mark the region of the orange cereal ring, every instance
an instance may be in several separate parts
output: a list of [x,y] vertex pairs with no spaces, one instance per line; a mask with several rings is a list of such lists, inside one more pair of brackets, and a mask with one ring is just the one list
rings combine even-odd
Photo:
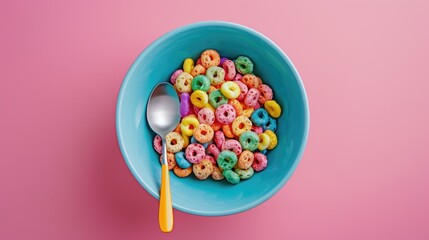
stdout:
[[180,168],[180,167],[176,165],[173,169],[173,173],[174,172],[176,176],[183,178],[189,176],[192,172],[192,167],[186,168],[187,169]]
[[193,170],[194,174],[198,179],[203,180],[207,179],[212,173],[213,171],[213,165],[211,161],[207,159],[205,159],[200,162],[193,165]]
[[217,131],[221,129],[222,125],[218,122],[215,121],[211,126],[213,130],[213,131]]
[[181,134],[180,125],[182,124],[179,123],[175,129],[172,131],[180,134]]
[[200,124],[194,129],[193,134],[193,135],[198,142],[202,143],[206,143],[212,140],[214,135],[214,132],[211,126],[206,124]]
[[220,167],[214,166],[213,165],[213,170],[212,175],[211,175],[214,180],[220,180],[224,179],[224,175],[223,177],[222,172],[219,168]]
[[218,52],[214,50],[210,49],[205,51],[201,54],[201,65],[206,69],[212,66],[218,66],[220,63],[220,56]]
[[233,138],[236,136],[233,133],[230,125],[222,125],[222,131],[227,138]]
[[208,93],[212,93],[211,92],[216,90],[218,89],[214,86],[210,86],[209,91],[208,89]]
[[204,68],[201,64],[197,64],[193,69],[190,74],[194,77],[198,75],[204,75],[206,72],[206,68]]
[[234,99],[231,99],[227,102],[231,105],[232,105],[236,112],[236,116],[240,116],[242,114],[243,110],[243,108],[241,104],[238,100]]
[[234,119],[234,120],[231,125],[232,131],[233,132],[235,136],[240,136],[243,132],[248,131],[250,131],[252,127],[252,123],[250,119],[245,116],[241,115]]
[[243,76],[241,80],[248,88],[256,88],[260,85],[259,84],[258,80],[256,76],[251,74],[247,74]]
[[[175,155],[173,153],[167,152],[167,156],[168,168],[170,170],[172,170],[176,165]],[[161,153],[160,160],[161,165],[163,162],[163,156]]]
[[256,76],[255,76],[257,80],[259,85],[263,84],[262,79],[260,77]]
[[247,150],[244,150],[240,155],[237,162],[237,167],[244,170],[249,169],[253,163],[254,159],[254,155],[251,151]]

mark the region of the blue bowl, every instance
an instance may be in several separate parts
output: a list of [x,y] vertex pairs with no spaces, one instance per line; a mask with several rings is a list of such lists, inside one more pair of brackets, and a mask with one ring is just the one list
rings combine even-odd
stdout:
[[196,60],[202,51],[209,48],[216,49],[221,56],[233,59],[240,55],[245,55],[251,58],[255,65],[254,73],[260,77],[273,88],[275,100],[282,106],[283,111],[281,116],[278,120],[278,128],[276,132],[279,141],[277,147],[268,153],[268,167],[248,180],[242,181],[236,185],[232,185],[225,181],[216,181],[209,179],[202,181],[196,179],[193,175],[186,178],[178,178],[171,172],[171,184],[173,204],[174,208],[192,214],[208,216],[216,216],[227,215],[245,211],[260,204],[268,199],[281,189],[293,173],[303,153],[307,140],[309,125],[309,112],[306,94],[301,80],[291,61],[279,47],[266,37],[250,28],[227,22],[200,22],[175,29],[160,37],[144,50],[133,63],[124,79],[117,101],[116,124],[118,141],[124,158],[130,170],[141,185],[155,198],[159,199],[160,177],[161,171],[158,154],[152,149],[152,142],[155,135],[148,125],[145,112],[147,104],[151,91],[158,83],[169,80],[171,73],[182,66],[183,59],[190,57]]

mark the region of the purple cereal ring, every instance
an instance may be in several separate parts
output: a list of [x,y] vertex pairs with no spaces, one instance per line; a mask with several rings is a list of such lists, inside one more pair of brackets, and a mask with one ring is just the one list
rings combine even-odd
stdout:
[[239,141],[232,139],[225,141],[222,146],[222,151],[227,150],[233,151],[237,156],[241,154],[242,150],[241,143],[240,145]]
[[214,142],[215,140],[216,145],[219,149],[223,147],[222,146],[225,141],[225,136],[223,132],[221,131],[215,131],[214,138]]
[[215,144],[210,144],[207,149],[207,150],[210,154],[211,155],[212,155],[216,160],[220,152],[219,148],[217,148]]
[[203,159],[205,155],[205,151],[203,146],[201,144],[193,143],[191,145],[190,143],[186,149],[185,154],[187,160],[192,163],[199,163]]
[[258,87],[259,93],[260,91],[259,102],[260,104],[264,104],[266,101],[271,100],[272,100],[273,96],[273,92],[271,88],[268,85],[264,84],[260,84]]
[[239,81],[235,81],[239,86],[241,91],[239,96],[236,99],[239,101],[243,101],[244,98],[248,91],[248,88],[243,82]]
[[236,116],[236,112],[233,106],[229,104],[224,104],[222,105],[221,105],[217,108],[216,109],[215,116],[216,114],[216,120],[220,123],[226,125],[230,124],[235,118]]
[[249,107],[252,107],[256,105],[256,103],[258,103],[260,93],[259,92],[256,88],[250,88],[246,95],[244,99],[244,104]]
[[171,74],[170,80],[173,85],[175,84],[177,76],[183,72],[183,70],[181,69],[176,70],[172,75]]
[[218,164],[217,163],[213,156],[209,155],[204,155],[206,156],[202,159],[207,159],[208,160],[214,164]]
[[160,136],[158,135],[156,135],[153,141],[153,146],[156,152],[160,154],[162,154],[162,140]]
[[235,63],[233,61],[229,60],[225,60],[222,66],[225,71],[225,75],[224,79],[227,80],[233,80],[236,74]]
[[190,94],[185,92],[180,94],[180,111],[181,117],[183,117],[187,116],[190,112]]
[[251,130],[252,131],[259,135],[259,134],[263,133],[263,128],[260,126],[252,125]]
[[267,158],[264,154],[257,152],[255,153],[254,154],[254,160],[252,166],[253,169],[258,172],[264,170],[267,166],[267,162],[268,164]]
[[220,62],[218,66],[222,67],[224,62],[228,60],[229,59],[224,57],[220,59]]
[[202,109],[198,111],[198,119],[200,123],[200,124],[204,124],[211,125],[213,124],[215,120],[215,116],[213,110],[212,110],[209,108],[202,108]]
[[234,77],[234,81],[241,81],[242,77],[243,76],[239,73],[236,73],[236,76]]

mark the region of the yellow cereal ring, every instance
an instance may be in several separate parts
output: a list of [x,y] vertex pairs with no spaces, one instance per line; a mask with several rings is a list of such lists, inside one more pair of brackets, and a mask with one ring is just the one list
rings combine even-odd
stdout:
[[190,74],[192,71],[194,67],[194,63],[193,59],[189,58],[187,58],[184,60],[183,67],[183,71]]
[[240,95],[241,91],[241,90],[238,84],[232,81],[227,81],[222,84],[220,89],[223,95],[229,99],[234,99],[238,97]]
[[174,85],[177,91],[181,93],[184,92],[190,92],[192,91],[191,84],[193,78],[190,74],[186,72],[182,72],[182,73],[178,75],[176,79],[176,83]]
[[258,135],[259,138],[258,149],[261,151],[265,149],[267,149],[270,144],[270,138],[267,134],[263,133],[262,133]]
[[189,176],[192,172],[192,166],[188,168],[184,169],[180,168],[177,164],[173,169],[173,173],[174,172],[176,176],[183,178]]
[[179,133],[175,132],[171,132],[166,135],[166,147],[168,152],[175,153],[179,151],[183,148],[184,142],[184,141],[182,137]]
[[227,102],[231,105],[232,105],[236,112],[236,116],[240,116],[243,112],[243,108],[241,104],[238,100],[235,99],[231,99]]
[[251,108],[244,109],[242,115],[247,117],[250,118],[251,114],[252,114],[254,110],[251,106]]
[[194,129],[199,125],[199,121],[198,120],[195,116],[189,115],[182,119],[181,125],[181,129],[182,135],[188,136],[192,136],[193,134]]
[[183,141],[184,139],[184,144],[182,149],[186,148],[189,144],[190,143],[190,139],[189,136],[183,135],[183,134],[182,132]]
[[207,105],[208,101],[208,94],[205,92],[201,90],[197,90],[192,93],[190,98],[193,105],[199,108],[203,108]]
[[212,106],[211,107],[210,103],[207,103],[204,107],[204,108],[208,108],[212,110],[214,113],[216,109]]
[[201,64],[196,64],[198,65],[195,65],[193,69],[190,73],[190,74],[194,77],[198,75],[205,75],[206,71],[206,67],[205,69]]
[[270,130],[266,130],[264,133],[269,136],[270,140],[270,143],[268,147],[266,148],[269,150],[270,150],[276,147],[278,142],[276,134],[272,131]]
[[281,114],[281,108],[279,104],[274,100],[269,100],[264,103],[264,107],[267,111],[270,116],[274,118],[278,118]]
[[252,126],[252,121],[251,123],[250,119],[245,116],[242,115],[235,118],[231,125],[232,131],[233,132],[235,136],[240,136],[243,132],[248,131],[250,131]]

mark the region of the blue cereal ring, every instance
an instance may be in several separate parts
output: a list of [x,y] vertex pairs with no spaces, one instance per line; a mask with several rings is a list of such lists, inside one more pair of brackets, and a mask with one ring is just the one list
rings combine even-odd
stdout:
[[183,169],[185,169],[190,167],[193,165],[188,161],[187,161],[185,157],[185,153],[181,151],[176,153],[175,152],[175,156],[176,162],[179,166],[180,167]]
[[277,127],[277,123],[276,119],[275,119],[271,117],[270,116],[268,122],[263,125],[262,126],[262,127],[264,131],[266,130],[270,130],[274,132],[276,131]]
[[250,118],[253,123],[257,126],[262,126],[268,123],[270,117],[269,117],[268,113],[265,109],[261,108],[260,108],[258,109],[257,109],[252,113]]

